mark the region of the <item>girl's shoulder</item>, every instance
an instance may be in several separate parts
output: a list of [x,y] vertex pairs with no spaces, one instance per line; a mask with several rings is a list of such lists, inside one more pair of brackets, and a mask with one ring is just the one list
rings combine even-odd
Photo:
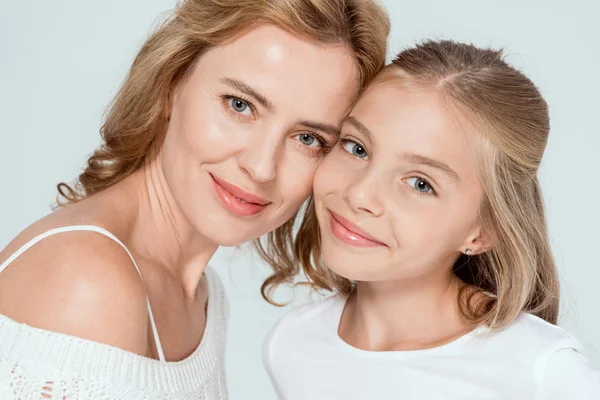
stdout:
[[265,342],[265,349],[272,347],[275,342],[280,338],[286,338],[286,341],[293,342],[293,338],[300,338],[308,336],[321,336],[336,328],[344,308],[348,296],[345,296],[337,294],[317,299],[312,299],[305,304],[293,308],[279,320],[271,330]]
[[529,371],[533,374],[532,378],[536,381],[541,380],[552,363],[556,355],[563,352],[585,354],[585,346],[576,338],[563,328],[548,322],[536,316],[526,313],[522,313],[512,323],[500,330],[494,330],[484,329],[468,343],[470,353],[489,360],[493,360],[500,365],[517,365],[524,371]]
[[347,296],[333,295],[328,297],[312,300],[301,306],[295,307],[282,317],[271,330],[264,341],[262,357],[264,365],[272,380],[276,382],[275,371],[282,373],[286,371],[274,366],[280,366],[281,362],[292,357],[299,346],[305,350],[310,351],[306,344],[310,342],[313,346],[318,343],[327,346],[331,341],[337,329],[337,325],[346,302]]
[[572,348],[579,351],[583,350],[582,344],[572,335],[562,327],[552,324],[534,315],[527,313],[522,313],[511,323],[502,329],[491,333],[489,343],[489,347],[496,343],[499,347],[503,347],[507,344],[510,343],[517,348],[521,348],[524,352],[529,351],[537,352],[550,351],[563,348]]
[[316,318],[325,318],[340,317],[346,302],[348,296],[337,294],[326,296],[320,296],[316,299],[311,299],[306,303],[293,308],[283,317],[282,322],[291,323],[303,323]]

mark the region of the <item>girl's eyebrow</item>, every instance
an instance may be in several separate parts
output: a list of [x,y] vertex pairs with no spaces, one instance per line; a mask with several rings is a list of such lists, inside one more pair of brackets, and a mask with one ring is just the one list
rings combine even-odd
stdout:
[[450,167],[444,163],[425,156],[413,153],[401,153],[398,155],[398,159],[412,163],[416,164],[425,165],[439,170],[443,172],[455,181],[459,181],[459,175]]
[[370,141],[372,141],[372,134],[370,130],[361,122],[355,117],[353,116],[347,116],[342,123],[342,125],[346,123],[350,124],[351,125],[357,130],[366,136],[367,136]]

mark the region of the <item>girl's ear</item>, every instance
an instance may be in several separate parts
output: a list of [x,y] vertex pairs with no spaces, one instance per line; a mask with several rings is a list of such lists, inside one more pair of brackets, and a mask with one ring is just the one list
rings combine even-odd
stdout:
[[491,235],[487,233],[479,225],[472,234],[468,236],[460,249],[457,250],[461,252],[468,255],[474,255],[483,253],[489,250],[493,247],[493,240]]

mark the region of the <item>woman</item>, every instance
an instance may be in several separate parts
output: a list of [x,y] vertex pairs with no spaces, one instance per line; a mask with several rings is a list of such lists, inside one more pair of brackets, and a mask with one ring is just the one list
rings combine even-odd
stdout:
[[[338,145],[328,154],[315,175],[314,196],[293,249],[313,287],[339,293],[315,305],[307,306],[284,317],[270,335],[265,347],[265,362],[281,399],[478,399],[554,399],[600,399],[600,374],[592,369],[577,340],[556,325],[558,313],[558,281],[549,243],[537,173],[550,130],[547,105],[531,81],[503,61],[501,52],[448,41],[428,42],[402,52],[372,83],[344,123]],[[264,286],[265,294],[279,283],[290,279],[299,271],[280,269]]]
[[59,184],[64,207],[26,228],[0,255],[0,380],[4,398],[189,398],[226,399],[223,370],[226,311],[223,288],[206,264],[219,245],[235,246],[276,229],[284,231],[293,224],[294,216],[311,191],[313,174],[323,156],[337,139],[339,125],[361,90],[383,65],[389,23],[384,10],[372,1],[332,0],[310,1],[233,1],[185,0],[142,47],[102,127],[103,145],[91,156],[75,187]]

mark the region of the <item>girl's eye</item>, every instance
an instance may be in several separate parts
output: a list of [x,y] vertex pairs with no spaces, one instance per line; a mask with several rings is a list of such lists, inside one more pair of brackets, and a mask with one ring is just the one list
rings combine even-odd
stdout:
[[229,106],[234,112],[245,115],[250,116],[252,116],[252,110],[249,104],[245,101],[238,98],[232,97],[231,96],[228,100]]
[[429,183],[425,180],[421,178],[417,177],[412,177],[407,179],[406,178],[406,182],[415,190],[420,193],[425,194],[432,194],[434,193],[433,189]]
[[354,156],[363,159],[367,159],[368,155],[365,148],[360,144],[351,140],[342,140],[342,146],[345,151]]

